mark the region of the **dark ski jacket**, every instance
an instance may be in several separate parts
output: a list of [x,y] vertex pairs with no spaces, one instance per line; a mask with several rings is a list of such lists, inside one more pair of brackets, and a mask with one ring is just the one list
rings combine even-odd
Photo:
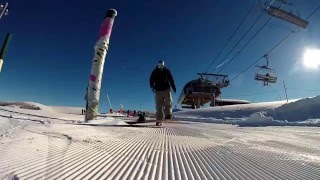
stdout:
[[160,68],[156,67],[153,71],[150,77],[150,86],[153,90],[158,91],[164,91],[170,89],[170,86],[174,92],[176,92],[176,88],[175,85],[174,80],[170,71],[170,70],[165,67],[164,68]]

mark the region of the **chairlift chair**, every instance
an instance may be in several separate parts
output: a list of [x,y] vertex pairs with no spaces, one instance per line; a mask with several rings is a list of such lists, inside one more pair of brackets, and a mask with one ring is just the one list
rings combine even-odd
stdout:
[[264,82],[265,85],[268,85],[268,83],[276,83],[277,81],[277,73],[272,69],[266,66],[256,66],[256,69],[255,80]]
[[268,57],[267,55],[263,56],[266,58],[267,64],[268,65],[259,66],[255,66],[255,80],[264,82],[264,85],[269,85],[269,83],[276,83],[277,81],[277,74],[275,70],[267,66],[269,65]]

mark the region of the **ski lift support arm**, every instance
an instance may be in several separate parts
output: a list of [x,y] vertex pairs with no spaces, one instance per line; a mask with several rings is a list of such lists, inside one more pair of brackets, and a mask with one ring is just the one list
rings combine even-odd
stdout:
[[266,12],[270,15],[281,19],[296,25],[300,27],[305,28],[308,26],[308,21],[304,20],[297,16],[293,14],[289,13],[285,11],[270,5],[266,10]]

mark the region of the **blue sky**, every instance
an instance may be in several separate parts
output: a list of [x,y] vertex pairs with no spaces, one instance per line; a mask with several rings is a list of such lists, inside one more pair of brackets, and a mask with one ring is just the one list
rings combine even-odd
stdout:
[[[91,67],[91,61],[93,57],[93,49],[104,14],[108,8],[115,8],[118,12],[111,37],[110,46],[105,65],[102,86],[100,111],[106,111],[109,107],[106,94],[110,96],[114,109],[118,108],[120,103],[124,104],[124,108],[139,109],[140,103],[143,109],[154,110],[154,97],[148,83],[149,77],[158,60],[163,59],[175,78],[178,93],[173,95],[175,105],[184,84],[192,79],[196,78],[196,72],[204,72],[255,0],[240,1],[236,0],[210,0],[192,1],[144,0],[131,1],[127,0],[91,1],[45,1],[41,0],[27,1],[9,0],[9,15],[0,20],[0,38],[2,42],[7,32],[12,32],[12,37],[0,76],[0,101],[33,101],[49,105],[84,106],[84,95]],[[300,98],[319,94],[320,84],[320,75],[319,70],[312,70],[304,68],[301,63],[303,54],[306,48],[320,48],[320,28],[317,22],[320,15],[319,11],[311,18],[308,28],[300,31],[282,44],[270,54],[270,65],[278,72],[279,80],[277,84],[267,87],[253,80],[254,67],[233,81],[230,86],[222,90],[222,97],[241,98],[256,102],[278,100],[285,97],[282,81],[286,82],[289,98]],[[291,30],[296,28],[292,25],[274,18],[263,30],[223,72],[228,74],[232,78],[273,46]],[[294,13],[299,12],[301,17],[305,17],[315,9],[320,3],[316,0],[301,1],[297,0],[290,0],[294,4],[289,7]],[[223,54],[227,52],[260,13],[261,9],[256,7]],[[258,28],[267,20],[268,16],[264,15],[257,25]]]

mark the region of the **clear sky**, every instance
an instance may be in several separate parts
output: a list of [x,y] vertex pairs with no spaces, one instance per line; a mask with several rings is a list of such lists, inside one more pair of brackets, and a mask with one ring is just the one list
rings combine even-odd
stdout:
[[[110,0],[106,1],[98,0],[93,1],[37,0],[29,1],[9,0],[9,15],[0,20],[0,38],[2,42],[7,32],[12,32],[13,36],[8,48],[2,71],[0,75],[0,101],[33,101],[49,105],[84,106],[84,95],[89,76],[93,54],[93,49],[103,17],[107,9],[115,8],[118,12],[111,37],[110,46],[105,65],[102,86],[100,111],[106,111],[109,107],[106,94],[110,96],[114,109],[118,109],[120,102],[125,108],[138,109],[141,103],[143,109],[154,110],[154,97],[148,83],[149,77],[158,60],[164,60],[167,66],[171,70],[176,82],[178,93],[173,95],[175,105],[184,84],[197,77],[195,73],[205,71],[240,21],[245,15],[255,0],[209,0],[189,1],[155,0]],[[267,87],[253,80],[254,68],[250,68],[248,71],[232,82],[230,86],[222,90],[222,97],[247,99],[254,102],[278,100],[285,97],[282,81],[286,82],[289,98],[300,98],[320,94],[320,78],[320,69],[308,69],[302,66],[302,58],[306,48],[320,48],[320,28],[319,23],[320,11],[310,18],[310,23],[308,27],[287,40],[270,54],[270,64],[278,73],[279,79],[277,84]],[[297,27],[277,19],[273,19],[260,33],[223,72],[233,77],[267,51],[279,41],[290,31]],[[285,8],[299,14],[304,18],[320,5],[319,0],[290,0],[294,4]],[[260,14],[261,9],[256,7],[224,52],[223,55],[227,53],[235,43]],[[259,27],[267,20],[268,15],[264,15],[250,35],[254,34]],[[248,36],[242,44],[249,40]]]

